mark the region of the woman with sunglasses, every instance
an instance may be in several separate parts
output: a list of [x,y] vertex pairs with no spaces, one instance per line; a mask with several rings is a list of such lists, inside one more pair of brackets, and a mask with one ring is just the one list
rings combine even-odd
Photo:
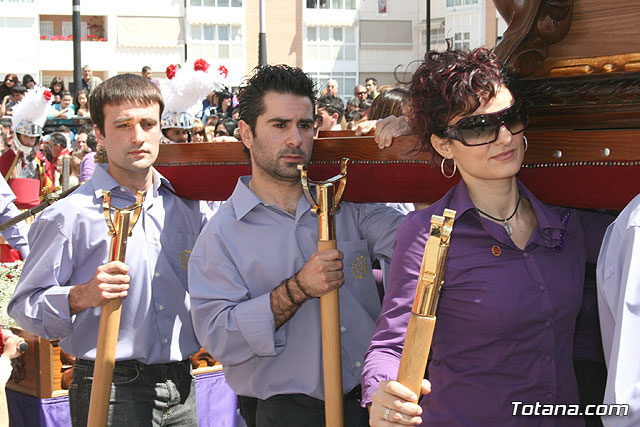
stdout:
[[[572,363],[574,331],[582,303],[586,262],[595,262],[608,217],[542,204],[517,178],[528,143],[524,134],[528,121],[514,80],[489,50],[429,52],[412,79],[407,117],[412,130],[448,179],[459,173],[462,179],[441,199],[426,209],[409,214],[398,232],[383,307],[362,371],[363,405],[369,405],[371,426],[411,425],[440,426],[584,426],[581,416],[523,416],[522,404],[579,404],[578,391]],[[423,383],[421,400],[401,384],[395,382],[432,214],[441,215],[445,207],[457,211],[437,314],[428,378]]]

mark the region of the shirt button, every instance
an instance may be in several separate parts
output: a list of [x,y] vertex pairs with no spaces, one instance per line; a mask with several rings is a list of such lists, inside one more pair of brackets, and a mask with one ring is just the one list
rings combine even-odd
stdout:
[[541,285],[537,288],[541,291],[545,291],[545,289],[546,289],[544,285]]
[[341,326],[341,327],[340,329],[342,333],[346,332],[346,328],[345,326]]
[[163,305],[159,305],[158,309],[161,311],[165,310],[164,309],[164,306]]
[[155,276],[156,278],[160,276],[160,274],[161,273],[157,272],[154,274],[154,278]]
[[529,255],[526,251],[524,254],[523,252],[523,257],[526,258],[528,258]]
[[552,400],[554,398],[554,394],[552,393],[548,393],[547,392],[546,397],[548,400]]
[[552,321],[551,320],[547,320],[546,322],[545,320],[545,326],[547,327],[551,327],[552,323]]
[[548,354],[545,358],[545,361],[548,363],[550,363],[552,359],[553,358],[549,355]]
[[123,192],[127,191],[126,190],[124,187],[120,187],[120,191]]
[[359,361],[355,363],[355,365],[358,369],[359,368],[361,367],[361,361],[360,363]]
[[168,339],[166,337],[164,340],[165,345],[166,344],[168,343]]

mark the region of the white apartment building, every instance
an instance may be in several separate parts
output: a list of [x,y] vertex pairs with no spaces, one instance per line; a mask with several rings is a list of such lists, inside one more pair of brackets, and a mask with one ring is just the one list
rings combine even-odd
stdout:
[[[95,74],[102,78],[125,72],[139,73],[144,65],[151,66],[156,78],[163,78],[167,65],[203,57],[216,68],[222,64],[229,70],[226,85],[235,88],[258,62],[259,0],[113,0],[109,1],[81,0],[82,30],[81,62],[91,66]],[[406,81],[412,65],[424,55],[426,48],[426,0],[266,0],[266,28],[269,63],[284,63],[301,67],[315,78],[322,87],[329,77],[338,80],[341,96],[346,100],[352,95],[354,86],[373,76],[382,84],[396,84],[396,77]],[[54,76],[62,76],[67,84],[73,79],[73,42],[68,38],[71,34],[72,1],[68,0],[0,0],[0,36],[5,42],[5,58],[0,64],[0,77],[7,73],[30,74],[46,86]],[[506,27],[504,21],[497,16],[491,0],[431,0],[431,48],[444,48],[446,38],[452,39],[455,47],[493,46]]]

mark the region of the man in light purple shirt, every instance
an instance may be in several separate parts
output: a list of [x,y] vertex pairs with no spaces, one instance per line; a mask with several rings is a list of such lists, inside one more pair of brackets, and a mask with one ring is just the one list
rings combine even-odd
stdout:
[[[31,226],[29,240],[34,250],[25,263],[21,278],[8,311],[25,330],[50,339],[60,338],[61,349],[77,357],[69,393],[72,422],[74,426],[86,425],[101,306],[111,300],[122,297],[122,309],[109,411],[109,425],[163,425],[184,426],[197,425],[194,384],[189,357],[200,349],[190,318],[190,300],[187,288],[187,260],[198,235],[206,220],[207,206],[202,202],[184,200],[176,195],[170,183],[151,167],[157,156],[160,137],[160,116],[163,105],[161,93],[155,85],[140,76],[125,74],[108,79],[92,93],[90,107],[98,142],[105,147],[110,163],[98,165],[90,180],[69,196],[46,209]],[[111,207],[123,208],[134,203],[136,191],[147,191],[140,216],[128,239],[125,263],[109,260],[110,239],[103,211],[103,191],[111,191]]]
[[269,66],[259,69],[240,93],[242,141],[251,153],[252,175],[240,178],[232,195],[207,225],[198,239],[189,263],[189,289],[193,305],[192,314],[197,336],[205,348],[224,365],[227,382],[239,396],[240,411],[249,426],[324,426],[324,399],[319,296],[339,287],[345,426],[368,426],[367,413],[359,405],[359,379],[364,354],[374,329],[380,303],[371,268],[372,260],[389,260],[394,234],[404,216],[396,210],[382,205],[363,205],[342,202],[336,215],[337,249],[317,253],[317,220],[303,194],[297,165],[309,161],[313,144],[315,93],[312,80],[299,69],[282,66]]

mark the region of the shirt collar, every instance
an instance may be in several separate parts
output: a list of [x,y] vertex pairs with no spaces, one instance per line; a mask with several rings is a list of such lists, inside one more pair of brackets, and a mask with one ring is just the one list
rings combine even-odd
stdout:
[[[97,163],[95,170],[90,180],[93,186],[96,199],[102,199],[102,191],[112,191],[115,189],[124,188],[107,172],[108,164],[102,163]],[[151,195],[154,199],[158,196],[160,187],[164,185],[172,192],[175,193],[175,190],[168,180],[154,168],[152,168],[152,179],[153,179],[151,191]],[[128,188],[127,190],[132,197],[135,197]],[[149,194],[147,194],[147,199],[149,199]]]
[[235,188],[231,196],[237,221],[240,221],[245,215],[262,202],[257,195],[254,194],[249,187],[249,183],[251,179],[251,176],[241,176],[238,180]]
[[[269,206],[260,199],[249,187],[252,176],[243,176],[239,178],[231,197],[232,203],[237,222],[239,221],[252,210],[257,206],[261,204]],[[298,202],[296,213],[296,221],[305,213],[311,209],[304,195],[302,195]]]
[[[562,216],[553,213],[556,207],[550,207],[541,202],[531,191],[518,180],[517,181],[518,188],[522,197],[528,199],[537,218],[537,229],[534,233],[533,240],[538,244],[550,247],[556,247],[562,244],[563,237],[568,231],[565,218],[569,214]],[[468,211],[476,212],[472,214],[480,217],[470,197],[465,183],[461,180],[451,191],[446,207],[450,209],[456,210],[456,220]]]

